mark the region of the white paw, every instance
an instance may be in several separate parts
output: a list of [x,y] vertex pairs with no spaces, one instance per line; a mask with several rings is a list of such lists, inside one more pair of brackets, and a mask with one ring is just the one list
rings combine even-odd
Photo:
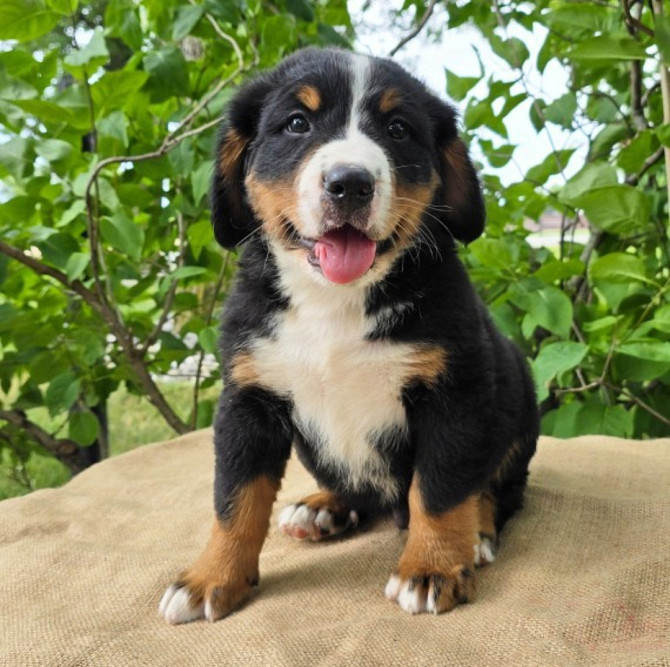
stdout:
[[305,504],[297,503],[285,507],[279,514],[278,523],[279,529],[284,533],[295,539],[316,541],[342,533],[358,525],[358,515],[353,509],[346,515],[341,516],[326,508],[311,508]]
[[474,592],[472,572],[468,566],[460,566],[455,568],[448,574],[418,572],[413,576],[403,578],[396,574],[392,575],[388,581],[385,590],[386,598],[396,603],[404,610],[412,614],[427,612],[437,614],[447,611],[472,599]]
[[191,594],[187,588],[178,586],[174,584],[167,588],[159,604],[159,613],[170,624],[178,624],[190,622],[204,617],[213,620],[208,617],[206,608],[202,602],[194,605],[191,599]]
[[493,562],[496,557],[496,547],[494,541],[488,536],[484,535],[480,535],[480,541],[474,547],[474,562],[475,566],[483,566]]

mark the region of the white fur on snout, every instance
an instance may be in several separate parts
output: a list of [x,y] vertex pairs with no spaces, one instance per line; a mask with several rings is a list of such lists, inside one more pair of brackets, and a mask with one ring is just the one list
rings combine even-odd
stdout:
[[325,144],[314,153],[300,173],[297,183],[298,199],[298,223],[300,232],[304,237],[315,238],[323,235],[325,219],[322,204],[323,183],[325,175],[336,166],[341,165],[360,167],[366,169],[373,175],[375,182],[375,192],[371,203],[368,233],[373,238],[385,238],[391,230],[386,228],[388,223],[392,191],[391,170],[389,161],[381,147],[357,129],[344,139],[336,140]]
[[185,623],[196,620],[204,616],[203,604],[192,606],[190,592],[184,587],[179,587],[173,584],[165,592],[159,604],[159,612],[169,624],[178,624]]
[[389,219],[392,191],[391,164],[382,147],[361,131],[362,111],[362,103],[368,88],[369,70],[369,59],[364,56],[350,55],[352,78],[351,105],[348,124],[344,138],[331,141],[323,145],[313,154],[300,173],[296,185],[299,203],[298,210],[299,231],[304,237],[317,238],[324,233],[324,212],[322,208],[322,197],[324,176],[334,167],[340,165],[353,166],[367,169],[375,179],[375,192],[371,204],[368,233],[372,238],[381,239],[387,237],[391,230],[386,228]]

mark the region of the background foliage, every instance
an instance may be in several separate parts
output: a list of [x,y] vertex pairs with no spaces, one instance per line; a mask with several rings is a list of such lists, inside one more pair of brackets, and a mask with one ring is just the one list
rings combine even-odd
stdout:
[[[286,53],[308,44],[350,46],[356,36],[345,0],[191,0],[118,0],[81,4],[74,0],[0,0],[0,83],[0,470],[24,489],[36,485],[29,464],[37,457],[54,457],[75,472],[108,453],[107,415],[124,410],[118,402],[108,411],[108,401],[124,393],[145,397],[175,433],[210,424],[218,372],[203,373],[206,356],[216,352],[216,319],[235,265],[235,255],[222,253],[211,237],[207,196],[217,118],[236,86],[255,70],[271,66]],[[466,137],[480,156],[489,214],[488,234],[462,253],[500,327],[523,346],[532,363],[544,409],[543,432],[563,436],[595,432],[641,437],[668,434],[670,407],[670,282],[665,147],[670,145],[669,89],[661,85],[670,56],[670,25],[659,2],[523,2],[408,2],[395,18],[414,33],[428,24],[432,40],[465,24],[474,25],[507,68],[508,75],[461,77],[447,71],[447,93],[462,107]],[[495,171],[515,158],[507,136],[511,112],[524,104],[535,131],[553,136],[559,127],[578,136],[583,150],[557,146],[516,183],[503,187]],[[569,71],[569,85],[557,99],[543,99],[529,84],[530,67],[545,68],[551,63]],[[530,246],[528,224],[549,210],[561,215],[560,238],[547,247]],[[158,379],[189,358],[193,382],[178,394]],[[521,35],[534,28],[543,30],[544,44],[534,63]],[[488,81],[484,95],[473,90],[482,78]],[[123,439],[133,438],[133,423],[124,426]],[[581,227],[588,231],[584,240],[574,234]],[[363,22],[373,2],[358,15]]]

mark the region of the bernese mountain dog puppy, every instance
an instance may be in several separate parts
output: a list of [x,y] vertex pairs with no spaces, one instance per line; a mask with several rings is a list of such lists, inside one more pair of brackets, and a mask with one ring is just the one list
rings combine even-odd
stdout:
[[323,540],[350,530],[366,518],[392,512],[399,527],[408,529],[406,546],[385,589],[386,596],[408,612],[443,612],[473,598],[473,567],[493,560],[501,527],[520,506],[538,434],[538,416],[533,386],[523,355],[495,329],[457,256],[457,241],[468,243],[482,234],[485,215],[479,181],[457,129],[455,111],[393,61],[336,50],[307,49],[288,57],[276,69],[247,83],[230,103],[220,134],[211,197],[214,236],[226,249],[243,245],[236,282],[225,304],[222,329],[224,387],[215,423],[215,522],[205,552],[164,592],[159,611],[169,623],[220,619],[241,605],[259,581],[258,563],[273,505],[293,446],[321,490],[280,512],[279,529],[295,539]]

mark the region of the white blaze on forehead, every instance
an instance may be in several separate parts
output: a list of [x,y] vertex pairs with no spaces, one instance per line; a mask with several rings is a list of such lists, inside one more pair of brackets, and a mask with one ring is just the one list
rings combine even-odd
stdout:
[[324,233],[322,201],[321,197],[324,177],[336,165],[349,165],[366,168],[375,178],[375,194],[371,203],[369,235],[379,240],[386,238],[391,231],[388,225],[392,187],[390,162],[382,147],[362,131],[361,126],[364,120],[363,106],[370,81],[370,59],[365,56],[350,54],[349,59],[351,78],[351,98],[347,124],[344,130],[344,138],[334,138],[324,144],[312,155],[299,174],[296,183],[298,194],[298,220],[300,233],[305,237],[316,238]]

